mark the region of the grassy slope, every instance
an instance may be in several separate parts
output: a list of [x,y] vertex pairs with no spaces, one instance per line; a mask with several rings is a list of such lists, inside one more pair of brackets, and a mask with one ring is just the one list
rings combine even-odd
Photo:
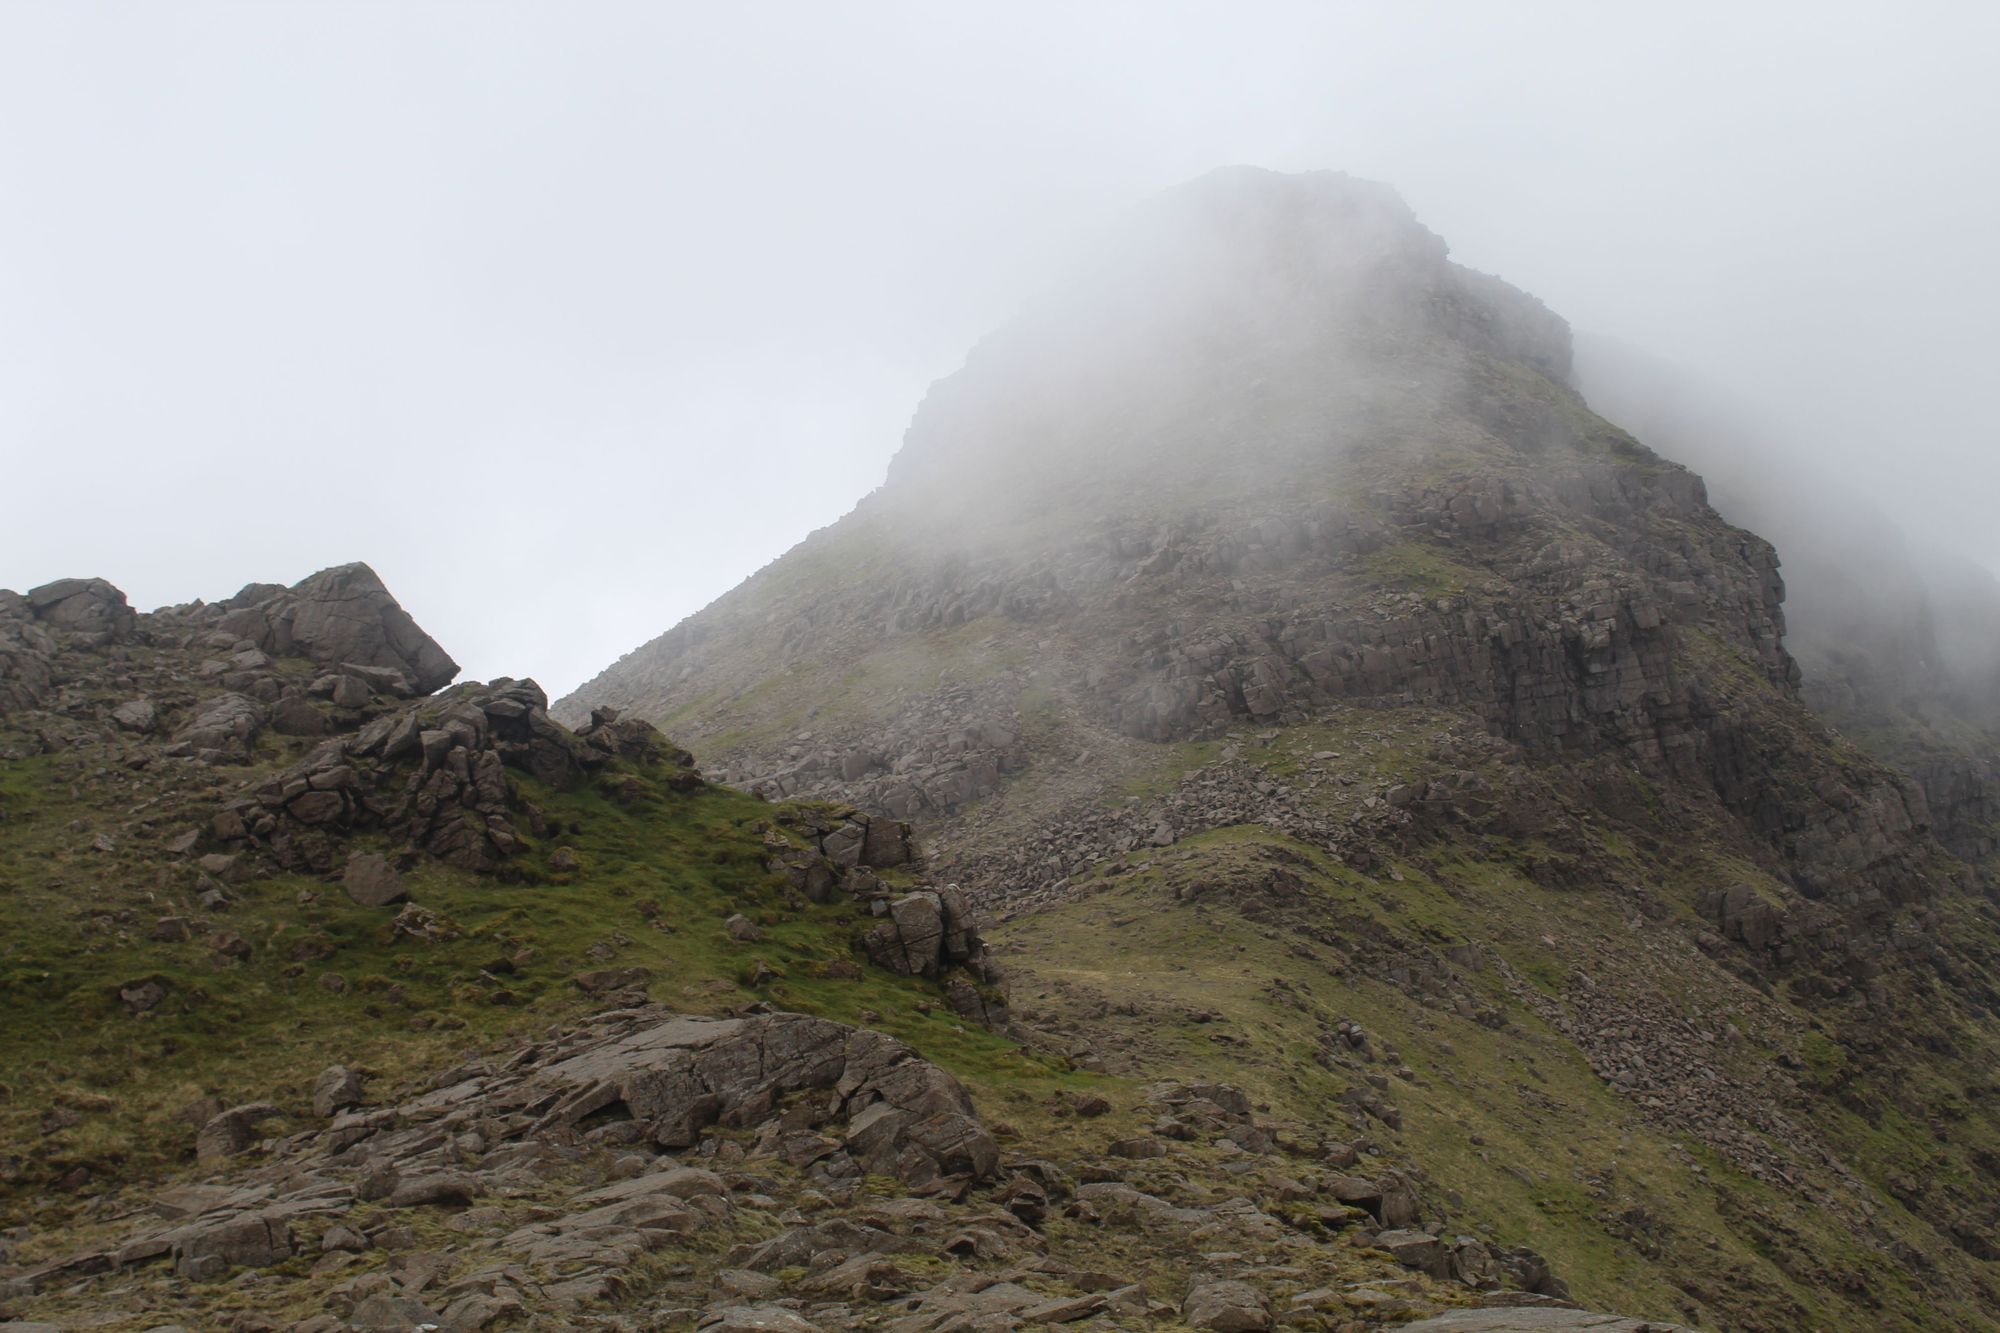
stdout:
[[[649,968],[653,998],[693,1011],[717,1012],[755,1000],[882,1028],[972,1077],[1036,1087],[1057,1073],[998,1038],[958,1022],[928,984],[853,966],[854,909],[799,903],[762,866],[773,807],[723,788],[678,795],[659,787],[636,804],[618,805],[597,791],[532,792],[554,822],[551,835],[524,857],[525,882],[506,884],[435,866],[407,880],[413,899],[449,918],[458,936],[438,942],[393,937],[394,910],[357,907],[335,884],[283,875],[232,888],[239,900],[208,923],[242,937],[252,952],[241,962],[216,955],[203,927],[187,942],[152,942],[150,927],[184,895],[151,887],[143,854],[92,851],[88,819],[52,759],[0,767],[7,830],[0,855],[0,1001],[9,1016],[4,1065],[0,1065],[0,1142],[24,1161],[9,1211],[23,1218],[41,1213],[33,1189],[82,1168],[92,1176],[87,1189],[147,1178],[190,1158],[193,1133],[171,1113],[208,1092],[232,1103],[267,1099],[303,1116],[316,1071],[338,1061],[370,1069],[387,1085],[452,1064],[463,1049],[500,1046],[580,1012],[588,1002],[570,979],[577,970],[608,966]],[[149,1014],[131,1016],[115,994],[119,981],[158,976],[169,997]],[[751,946],[728,939],[721,922],[738,911],[765,925],[765,939]],[[573,848],[581,868],[564,876],[545,869],[556,847]],[[42,1117],[54,1107],[76,1110],[79,1122],[44,1136]],[[754,991],[747,983],[754,960],[776,969],[779,978]],[[346,979],[343,993],[320,984],[327,973]],[[47,1200],[52,1218],[70,1203],[59,1193]]]
[[[1541,1249],[1587,1302],[1636,1314],[1700,1319],[1734,1327],[1980,1327],[1984,1316],[1971,1308],[1937,1308],[1827,1216],[1795,1206],[1685,1138],[1663,1130],[1607,1085],[1522,997],[1523,983],[1558,991],[1571,982],[1566,940],[1629,929],[1613,897],[1546,888],[1494,861],[1450,860],[1367,878],[1310,848],[1264,830],[1235,827],[1188,839],[1167,853],[1129,854],[1102,867],[1077,902],[1012,923],[1000,935],[1020,1006],[1057,1025],[1091,1014],[1104,1050],[1124,1053],[1113,1068],[1166,1069],[1235,1080],[1333,1138],[1347,1134],[1335,1100],[1356,1074],[1313,1061],[1319,1031],[1350,1018],[1393,1046],[1410,1075],[1390,1074],[1388,1095],[1405,1115],[1401,1132],[1370,1124],[1387,1158],[1417,1161],[1430,1175],[1434,1222]],[[1480,962],[1469,981],[1508,1021],[1498,1031],[1364,975],[1314,935],[1360,930],[1360,921],[1439,946],[1478,940]],[[1828,1278],[1865,1290],[1865,1316],[1802,1279],[1799,1251]],[[1779,1217],[1793,1232],[1781,1239],[1771,1227]]]

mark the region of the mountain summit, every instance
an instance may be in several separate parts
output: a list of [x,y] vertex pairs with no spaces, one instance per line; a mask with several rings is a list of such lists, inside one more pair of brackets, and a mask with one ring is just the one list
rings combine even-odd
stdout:
[[[1994,1307],[2000,1121],[1988,1096],[1997,933],[1985,875],[1938,844],[1920,784],[1841,738],[1807,707],[1785,638],[1784,585],[1773,546],[1718,516],[1700,478],[1596,414],[1571,384],[1569,328],[1531,296],[1459,265],[1389,188],[1340,175],[1227,169],[1165,194],[929,391],[880,490],[717,602],[616,663],[554,710],[611,704],[666,727],[717,776],[768,795],[846,800],[918,822],[939,869],[998,916],[1020,1024],[1125,1073],[1221,1062],[1296,1106],[1332,1106],[1447,1181],[1480,1229],[1560,1255],[1586,1295],[1718,1327],[1952,1327]],[[1364,1019],[1403,1054],[1398,1083],[1353,1061],[1341,1034]]]

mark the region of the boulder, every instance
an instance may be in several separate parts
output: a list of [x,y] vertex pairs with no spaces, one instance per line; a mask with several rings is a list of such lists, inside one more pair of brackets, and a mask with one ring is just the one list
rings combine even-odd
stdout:
[[196,1154],[198,1161],[215,1161],[243,1152],[256,1141],[255,1127],[264,1120],[280,1114],[278,1108],[269,1104],[259,1103],[222,1110],[201,1124],[197,1135]]
[[140,734],[149,734],[156,728],[158,720],[157,708],[150,699],[140,698],[119,704],[111,710],[111,719],[120,728]]
[[259,703],[243,694],[228,693],[207,699],[197,706],[194,716],[174,738],[199,754],[204,751],[242,754],[264,725],[266,713]]
[[77,633],[100,635],[106,641],[122,639],[130,635],[136,623],[136,615],[119,589],[101,578],[63,579],[32,589],[25,596],[27,605],[36,621],[53,628]]
[[329,1117],[340,1111],[361,1105],[363,1092],[362,1079],[358,1072],[344,1066],[334,1065],[324,1070],[315,1081],[312,1096],[313,1113],[318,1117]]
[[226,1215],[214,1220],[202,1220],[178,1233],[171,1247],[176,1272],[183,1277],[198,1280],[210,1279],[238,1266],[265,1267],[281,1262],[293,1255],[292,1237],[286,1221],[259,1213]]
[[1394,1256],[1401,1265],[1435,1276],[1441,1275],[1444,1269],[1445,1251],[1437,1237],[1427,1232],[1404,1229],[1383,1231],[1376,1238],[1374,1245]]
[[956,888],[948,888],[917,891],[890,902],[887,916],[868,931],[862,940],[872,962],[899,975],[935,977],[951,966],[979,958],[983,946],[969,908]]
[[[357,563],[321,570],[288,590],[258,604],[234,609],[219,622],[223,630],[253,640],[261,650],[276,655],[302,655],[325,665],[351,672],[355,666],[393,671],[417,693],[428,694],[448,684],[458,673],[458,666],[433,639],[422,631],[367,564]],[[355,680],[365,692],[369,683]]]
[[270,715],[270,726],[281,735],[310,737],[325,734],[328,728],[327,718],[306,698],[296,693],[281,697],[272,707]]
[[1241,1281],[1220,1281],[1196,1285],[1188,1292],[1181,1309],[1182,1318],[1190,1327],[1218,1333],[1263,1333],[1271,1328],[1272,1321],[1268,1303],[1257,1289]]
[[384,856],[373,853],[356,853],[350,856],[343,877],[343,887],[348,897],[357,904],[368,907],[384,907],[404,900],[408,897],[400,875]]

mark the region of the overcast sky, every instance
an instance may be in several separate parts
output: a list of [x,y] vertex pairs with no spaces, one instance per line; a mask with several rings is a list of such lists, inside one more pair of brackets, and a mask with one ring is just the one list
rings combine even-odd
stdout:
[[1081,239],[1147,194],[1225,163],[1344,170],[1394,183],[1460,260],[1533,291],[1575,324],[1636,344],[1741,393],[1905,520],[2000,565],[2000,452],[1991,405],[2000,351],[1999,5],[1963,4],[1128,3],[358,3],[0,0],[0,587],[101,573],[149,608],[364,558],[474,676],[534,675],[555,695],[715,597],[876,486],[920,395]]

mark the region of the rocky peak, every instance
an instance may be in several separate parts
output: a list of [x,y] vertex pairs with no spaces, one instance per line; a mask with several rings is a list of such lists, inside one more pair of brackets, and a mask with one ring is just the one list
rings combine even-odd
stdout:
[[62,579],[20,594],[0,589],[0,716],[42,706],[66,680],[86,685],[101,677],[128,676],[136,660],[154,660],[164,674],[160,684],[177,687],[176,669],[185,661],[192,678],[252,697],[239,706],[216,694],[198,709],[216,716],[194,726],[196,747],[221,755],[246,738],[241,720],[247,707],[278,705],[309,687],[279,679],[278,660],[301,659],[325,668],[308,689],[352,708],[379,694],[395,698],[430,694],[456,677],[458,667],[438,643],[422,630],[367,565],[356,563],[318,572],[293,587],[253,583],[220,603],[193,602],[142,615],[131,609],[123,592],[102,578]]
[[[1334,405],[1357,411],[1392,388],[1381,372],[1401,380],[1467,355],[1510,361],[1562,384],[1571,363],[1569,327],[1529,295],[1448,261],[1445,241],[1423,226],[1392,188],[1331,171],[1289,175],[1240,166],[1217,171],[1157,198],[1108,238],[1057,290],[974,348],[963,369],[932,386],[890,468],[885,495],[936,507],[976,485],[978,505],[988,510],[1015,497],[1060,494],[1054,482],[1117,476],[1146,489],[1149,474],[1168,464],[1203,466],[1209,496],[1269,482],[1271,470],[1330,444],[1324,433],[1294,431]],[[1216,415],[1218,400],[1240,400],[1228,415]],[[1185,430],[1190,411],[1204,429]],[[1311,380],[1310,402],[1297,392]]]
[[289,589],[265,594],[270,585],[251,585],[239,593],[217,623],[218,632],[236,634],[272,655],[303,655],[328,666],[348,662],[403,671],[415,693],[428,694],[449,683],[458,673],[457,663],[406,613],[369,566],[359,562],[322,570]]

